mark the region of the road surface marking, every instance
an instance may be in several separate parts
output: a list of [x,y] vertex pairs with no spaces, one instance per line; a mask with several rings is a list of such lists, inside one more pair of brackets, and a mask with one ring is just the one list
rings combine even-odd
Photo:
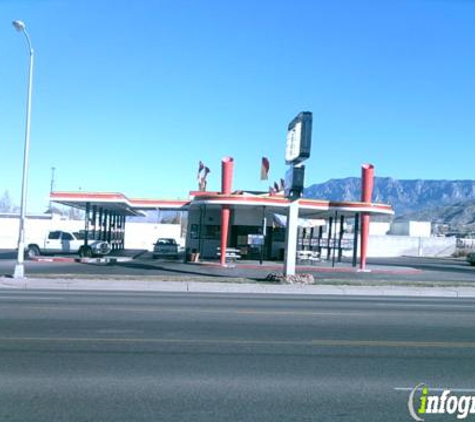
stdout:
[[184,344],[249,345],[263,346],[276,345],[326,347],[350,347],[385,348],[452,348],[475,349],[475,342],[454,342],[432,341],[401,341],[379,340],[340,340],[322,339],[304,340],[300,341],[284,340],[258,340],[236,339],[180,339],[158,338],[126,338],[80,337],[76,338],[72,337],[63,338],[47,337],[0,337],[0,344],[3,342],[38,342],[61,343],[95,343],[124,343],[177,344]]
[[[473,387],[472,389],[468,388],[449,388],[451,387],[445,388],[437,388],[429,387],[429,391],[432,392],[442,392],[446,390],[449,390],[454,393],[474,393],[475,389]],[[413,388],[415,387],[394,387],[395,392],[396,391],[400,391],[409,392],[415,389]]]
[[[345,311],[279,311],[244,309],[230,310],[232,309],[194,309],[187,307],[178,308],[157,306],[153,307],[137,307],[109,306],[98,303],[81,306],[51,306],[29,305],[22,306],[22,309],[28,309],[50,311],[61,311],[102,312],[118,312],[129,313],[133,312],[140,313],[167,313],[194,314],[217,314],[247,316],[268,316],[311,317],[351,317],[366,318],[381,315],[382,310],[367,310],[347,312]],[[392,317],[396,314],[400,318],[413,318],[413,314],[397,314],[397,310],[385,310],[384,316]],[[443,319],[466,318],[466,314],[453,314],[447,315],[443,315]],[[46,298],[39,298],[37,301],[50,300]],[[17,298],[10,298],[13,300],[22,301],[23,299]],[[2,304],[3,308],[14,305]],[[24,299],[26,301],[30,299]]]
[[[295,311],[262,311],[249,309],[243,310],[215,309],[191,309],[186,307],[180,308],[162,308],[158,307],[150,308],[143,307],[137,308],[114,306],[104,306],[100,304],[91,305],[89,304],[86,306],[43,306],[27,305],[22,307],[22,309],[29,309],[53,311],[53,310],[80,311],[94,312],[115,311],[126,312],[179,313],[221,314],[250,315],[268,315],[273,316],[277,315],[288,316],[354,316],[367,317],[374,314],[367,312],[321,312],[305,311],[301,312]],[[92,305],[98,309],[91,309]],[[2,307],[7,307],[8,305],[3,304]]]
[[[452,309],[454,308],[458,309],[461,308],[465,308],[475,310],[475,305],[463,305],[456,303],[452,304],[394,304],[394,307],[417,308],[423,307],[427,308],[431,308],[431,307],[439,309],[440,308],[448,308]],[[388,304],[374,304],[373,306],[378,308],[382,308],[383,307],[387,309],[388,308]],[[393,310],[397,311],[397,309]]]
[[31,300],[37,301],[52,300],[56,300],[60,299],[61,300],[65,300],[66,298],[58,296],[52,297],[45,297],[25,296],[20,297],[16,296],[0,296],[0,300],[6,300],[27,301],[33,301]]

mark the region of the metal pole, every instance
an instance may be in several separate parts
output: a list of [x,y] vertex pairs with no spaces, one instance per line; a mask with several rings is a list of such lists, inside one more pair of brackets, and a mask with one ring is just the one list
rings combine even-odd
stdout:
[[335,227],[334,228],[333,242],[332,259],[332,267],[335,267],[335,261],[337,238],[337,226],[338,212],[335,212],[334,223]]
[[88,246],[89,229],[90,221],[90,202],[86,202],[85,217],[85,229],[84,246]]
[[25,141],[24,151],[23,170],[21,196],[20,220],[19,225],[18,249],[17,262],[14,271],[13,278],[18,279],[24,278],[24,261],[25,239],[25,228],[26,202],[28,186],[29,151],[30,137],[31,109],[32,84],[33,80],[34,53],[29,36],[23,23],[19,21],[14,21],[13,24],[16,29],[23,32],[27,40],[30,56],[28,86],[27,95],[26,118]]
[[262,217],[262,240],[260,258],[260,265],[264,264],[263,263],[264,255],[264,250],[266,242],[267,221],[266,216],[266,206],[263,206]]
[[108,212],[109,211],[105,210],[103,212],[103,217],[102,236],[101,240],[106,241],[107,241],[107,236],[108,232],[107,227]]
[[198,248],[198,252],[202,258],[203,252],[202,254],[203,242],[203,218],[205,221],[206,215],[206,205],[202,206],[200,206],[199,230]]
[[343,251],[342,248],[342,243],[344,232],[344,220],[345,218],[343,214],[340,218],[340,229],[339,233],[338,250],[338,262],[341,262],[342,260]]
[[112,224],[113,212],[111,211],[108,212],[107,229],[107,241],[111,246],[112,236]]
[[118,217],[117,213],[114,213],[114,224],[113,231],[114,245],[114,249],[116,250],[118,249],[117,244],[117,235]]
[[331,247],[330,249],[332,236],[333,222],[333,217],[329,217],[328,229],[327,248],[327,261],[330,260],[331,254]]
[[357,212],[355,215],[354,225],[354,229],[353,250],[353,257],[352,266],[355,267],[357,266],[357,261],[358,245],[359,225],[359,215]]
[[92,220],[93,228],[92,239],[95,240],[96,240],[96,234],[97,216],[97,206],[95,205],[93,205],[92,210]]
[[284,276],[291,276],[295,275],[296,260],[297,244],[297,239],[299,208],[299,204],[298,200],[293,199],[290,203],[288,209],[288,213],[287,220],[285,257],[284,266]]
[[321,259],[322,249],[323,229],[323,226],[319,226],[318,235],[317,247],[317,251],[319,255],[319,256]]
[[97,236],[95,240],[103,240],[103,208],[101,207],[99,207],[98,218],[98,231]]
[[122,216],[122,249],[125,249],[125,223],[126,217],[124,216],[126,215]]

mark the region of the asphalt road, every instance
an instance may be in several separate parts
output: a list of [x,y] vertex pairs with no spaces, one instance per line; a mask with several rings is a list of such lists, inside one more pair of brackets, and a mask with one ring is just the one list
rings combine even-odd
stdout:
[[[0,298],[0,421],[115,421],[411,421],[407,408],[409,389],[423,381],[431,387],[448,387],[475,392],[475,300],[380,298],[254,296],[186,294],[44,292],[1,290]],[[451,419],[430,417],[425,420],[456,420],[455,415]]]

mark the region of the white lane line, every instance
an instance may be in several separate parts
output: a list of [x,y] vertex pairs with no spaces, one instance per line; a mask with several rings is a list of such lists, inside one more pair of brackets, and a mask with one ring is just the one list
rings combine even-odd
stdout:
[[[475,312],[475,305],[462,305],[455,303],[453,304],[442,305],[438,304],[400,304],[394,305],[395,307],[416,308],[426,307],[427,308],[431,307],[434,308],[457,308],[455,309],[464,308],[473,309]],[[381,308],[381,307],[388,308],[389,304],[375,304],[374,307]]]
[[0,300],[6,300],[11,301],[9,300],[24,301],[28,301],[35,300],[33,301],[53,300],[63,300],[66,298],[57,296],[53,297],[38,297],[32,296],[28,297],[28,296],[17,297],[13,296],[9,297],[4,296],[0,296]]
[[423,342],[407,341],[339,340],[318,339],[310,340],[269,340],[220,338],[194,339],[152,338],[125,338],[121,337],[117,338],[109,337],[69,337],[65,338],[59,337],[0,337],[0,344],[8,342],[37,342],[60,343],[100,343],[163,344],[226,345],[267,346],[273,346],[277,345],[288,346],[333,347],[354,347],[377,348],[410,348],[414,347],[419,348],[462,348],[475,349],[475,342]]
[[[165,308],[145,306],[140,308],[136,307],[111,306],[97,303],[95,304],[87,304],[88,311],[98,311],[102,312],[106,311],[146,313],[169,313],[192,314],[218,314],[248,316],[297,316],[305,317],[312,316],[355,317],[369,317],[373,315],[369,313],[355,313],[333,312],[306,312],[284,311],[262,311],[246,309],[237,310],[223,309],[201,309],[182,307],[178,308],[168,307]],[[22,309],[49,310],[84,311],[85,306],[79,306],[75,305],[67,306],[57,306],[53,304],[52,306],[27,305],[22,307]],[[3,307],[9,306],[2,303]],[[13,299],[17,301],[22,299]]]
[[[435,388],[428,386],[429,392],[442,392],[446,390],[449,390],[454,393],[475,393],[475,388],[455,388],[445,387],[447,388],[435,387]],[[395,392],[396,391],[401,391],[408,392],[412,391],[415,387],[394,387]]]
[[[194,314],[216,314],[246,316],[258,316],[263,317],[267,316],[284,317],[324,317],[345,318],[349,317],[362,318],[369,318],[375,316],[375,312],[370,310],[357,312],[320,311],[291,311],[277,310],[273,311],[269,310],[241,309],[204,309],[184,307],[172,307],[148,306],[138,307],[114,305],[107,305],[100,303],[87,303],[88,311],[135,313],[152,313],[163,314],[167,313]],[[85,305],[72,305],[66,306],[62,304],[59,306],[59,301],[48,306],[42,305],[26,304],[22,306],[22,309],[48,310],[84,311]],[[28,301],[45,301],[59,299],[63,300],[68,298],[50,297],[38,298],[34,297],[28,298],[18,298],[12,297],[7,300],[30,302]],[[445,319],[449,318],[452,319],[465,318],[465,315],[453,314],[444,316]],[[413,315],[400,315],[400,318],[413,318]],[[391,311],[385,316],[393,316],[397,313]],[[1,307],[8,307],[8,303],[2,303]]]

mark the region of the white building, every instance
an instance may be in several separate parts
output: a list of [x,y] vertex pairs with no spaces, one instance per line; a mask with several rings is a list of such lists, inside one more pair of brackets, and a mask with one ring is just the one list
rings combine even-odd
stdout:
[[417,237],[431,237],[431,222],[423,221],[399,220],[394,222],[393,222],[391,226],[390,235],[406,236]]

